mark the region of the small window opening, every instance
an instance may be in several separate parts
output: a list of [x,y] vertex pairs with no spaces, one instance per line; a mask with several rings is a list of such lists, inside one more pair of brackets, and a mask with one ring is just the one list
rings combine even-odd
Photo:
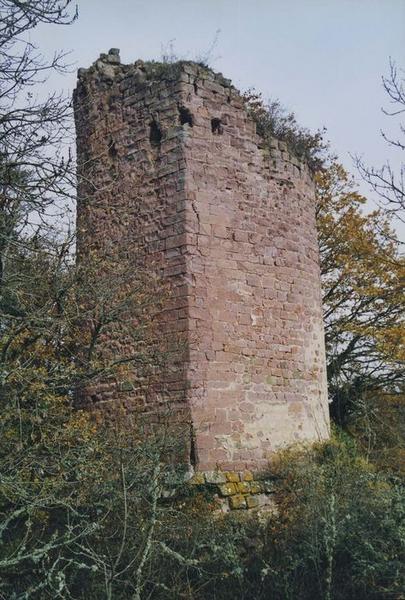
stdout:
[[179,114],[181,126],[187,124],[192,127],[193,125],[193,118],[191,113],[189,109],[183,106],[179,106]]
[[223,129],[221,121],[219,118],[213,118],[211,121],[211,129],[213,134],[220,135],[223,133]]
[[111,139],[110,142],[108,146],[108,153],[111,158],[115,158],[117,155],[118,154],[117,151],[115,144]]
[[197,83],[195,80],[193,84],[194,92],[197,96],[198,92],[198,88]]
[[160,127],[156,121],[152,121],[150,125],[150,133],[149,137],[151,145],[155,147],[159,146],[161,142],[162,138],[162,132],[160,128]]

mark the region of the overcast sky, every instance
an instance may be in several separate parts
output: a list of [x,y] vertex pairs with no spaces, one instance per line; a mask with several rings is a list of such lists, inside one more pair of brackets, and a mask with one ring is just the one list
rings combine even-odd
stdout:
[[[39,45],[48,52],[56,48],[71,50],[71,60],[79,67],[88,67],[101,52],[107,52],[110,47],[120,47],[122,62],[132,62],[139,58],[160,60],[162,52],[170,50],[171,44],[179,58],[194,59],[206,54],[219,30],[218,40],[211,53],[210,66],[233,80],[234,85],[242,90],[253,87],[262,92],[265,98],[278,98],[290,110],[295,112],[301,124],[314,130],[325,126],[333,148],[347,167],[354,171],[350,154],[361,154],[369,164],[380,165],[389,157],[394,166],[399,166],[399,157],[394,154],[389,155],[387,147],[379,135],[382,128],[392,132],[394,123],[380,111],[382,106],[389,107],[381,85],[381,76],[388,73],[388,62],[390,56],[405,68],[405,0],[79,0],[79,19],[70,27],[43,27],[37,32]],[[50,83],[70,91],[74,88],[76,75],[72,73],[63,80],[55,79]]]

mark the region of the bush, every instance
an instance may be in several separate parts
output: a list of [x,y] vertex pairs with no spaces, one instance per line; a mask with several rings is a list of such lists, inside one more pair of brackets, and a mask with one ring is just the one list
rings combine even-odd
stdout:
[[[352,439],[341,435],[315,449],[289,450],[280,455],[276,470],[275,488],[279,509],[278,515],[272,518],[264,531],[263,549],[255,558],[256,579],[251,580],[251,597],[282,599],[316,599],[357,600],[373,598],[400,598],[405,583],[401,557],[405,548],[405,532],[404,523],[405,507],[403,490],[398,479],[380,473],[359,455]],[[253,594],[260,584],[261,594]]]
[[341,435],[315,448],[290,449],[278,455],[272,466],[271,474],[278,511],[263,518],[241,512],[229,515],[213,514],[211,499],[200,492],[171,496],[170,490],[183,491],[180,472],[162,458],[173,452],[174,439],[159,437],[140,443],[133,433],[94,425],[85,415],[72,413],[66,408],[51,412],[38,424],[37,437],[16,453],[1,453],[0,510],[1,514],[0,549],[1,595],[12,600],[43,600],[51,598],[137,600],[149,598],[165,600],[184,598],[199,600],[258,600],[271,598],[275,600],[360,600],[372,598],[400,598],[404,583],[401,558],[405,546],[404,495],[398,478],[380,472],[360,455],[351,437]]
[[[130,431],[94,423],[88,415],[74,411],[65,405],[52,410],[31,429],[31,439],[16,452],[12,453],[6,436],[0,445],[0,596],[10,600],[62,598],[74,598],[78,600],[161,598],[193,597],[188,593],[202,594],[207,585],[212,590],[224,577],[239,580],[242,572],[237,549],[243,531],[231,520],[213,518],[210,500],[199,494],[177,499],[171,498],[171,491],[182,484],[181,470],[167,462],[166,457],[176,453],[174,438],[149,436],[147,442],[142,442]],[[3,419],[3,432],[12,431],[13,421]]]
[[286,110],[279,100],[270,100],[268,103],[264,102],[261,95],[253,90],[249,90],[243,95],[248,112],[256,123],[257,133],[268,143],[273,138],[286,142],[289,152],[308,163],[310,170],[315,172],[323,168],[325,161],[325,153],[328,148],[328,143],[324,141],[323,137],[326,130],[319,130],[314,133],[298,124],[295,114]]

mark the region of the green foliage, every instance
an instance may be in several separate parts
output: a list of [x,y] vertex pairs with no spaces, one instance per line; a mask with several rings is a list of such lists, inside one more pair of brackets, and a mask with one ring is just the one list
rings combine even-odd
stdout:
[[161,61],[163,62],[153,60],[144,63],[146,78],[154,80],[158,79],[172,81],[176,81],[181,71],[181,61],[175,61],[172,62],[168,61]]
[[402,393],[370,392],[356,401],[356,411],[352,412],[346,428],[356,440],[364,455],[381,470],[387,473],[393,473],[403,477],[405,473],[405,395],[402,389]]
[[285,142],[289,151],[297,157],[307,162],[310,169],[314,172],[320,170],[324,166],[325,158],[325,153],[328,148],[328,144],[323,139],[325,129],[312,133],[307,129],[302,127],[298,122],[294,113],[288,112],[278,100],[269,101],[268,103],[264,102],[261,95],[253,90],[249,90],[244,94],[244,98],[248,112],[252,117],[256,124],[258,134],[263,137],[265,143],[271,143],[272,137]]
[[171,500],[166,496],[179,479],[176,469],[163,459],[174,451],[175,438],[149,437],[149,441],[140,443],[132,432],[95,425],[83,414],[67,410],[48,413],[47,421],[38,426],[38,442],[32,441],[13,456],[0,455],[2,478],[0,488],[1,537],[0,550],[0,594],[11,599],[74,598],[78,599],[120,598],[178,598],[188,589],[202,590],[219,582],[225,577],[239,581],[242,570],[238,547],[243,531],[236,522],[213,519],[210,505],[200,494],[189,500]]
[[168,497],[167,491],[172,490],[181,479],[171,465],[162,459],[173,451],[174,438],[150,438],[148,443],[137,441],[133,434],[89,423],[85,415],[68,419],[68,410],[57,431],[55,413],[42,426],[43,433],[50,427],[53,434],[47,444],[31,445],[27,463],[27,451],[18,453],[21,469],[4,469],[5,460],[2,456],[2,483],[0,487],[2,522],[0,551],[1,593],[8,598],[74,598],[78,600],[108,598],[123,600],[138,598],[176,599],[180,597],[202,599],[333,599],[399,598],[404,583],[401,559],[405,543],[405,507],[403,490],[398,479],[380,472],[359,453],[352,438],[342,434],[314,449],[298,448],[282,452],[273,463],[271,473],[278,510],[263,519],[243,514],[213,515],[211,501],[198,492],[190,496]]
[[367,410],[367,403],[382,393],[400,394],[404,384],[403,362],[405,357],[404,314],[405,298],[403,284],[405,263],[400,251],[400,243],[397,238],[390,219],[380,210],[369,212],[362,211],[366,199],[358,193],[356,185],[342,166],[333,161],[328,167],[316,175],[317,210],[316,214],[319,237],[326,345],[327,352],[329,393],[332,399],[332,416],[340,425],[347,425],[352,418],[357,418]]
[[342,436],[313,450],[288,451],[281,455],[277,471],[277,482],[279,514],[270,521],[263,552],[257,558],[262,561],[263,585],[263,597],[313,599],[330,598],[346,600],[390,597],[399,598],[405,582],[401,559],[405,548],[405,498],[399,480],[377,471],[359,455],[352,439]]

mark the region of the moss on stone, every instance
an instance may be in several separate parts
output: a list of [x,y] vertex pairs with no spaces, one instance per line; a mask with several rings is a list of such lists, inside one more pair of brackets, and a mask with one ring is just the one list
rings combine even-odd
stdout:
[[236,483],[240,481],[240,479],[239,474],[233,471],[230,471],[225,473],[226,477],[229,482],[233,482]]
[[236,493],[237,491],[237,487],[235,486],[240,485],[230,482],[226,482],[228,483],[220,484],[218,487],[219,491],[222,496],[230,496]]
[[247,507],[246,498],[244,495],[240,494],[235,494],[237,495],[234,495],[229,498],[230,508],[235,510],[236,509],[243,509]]

